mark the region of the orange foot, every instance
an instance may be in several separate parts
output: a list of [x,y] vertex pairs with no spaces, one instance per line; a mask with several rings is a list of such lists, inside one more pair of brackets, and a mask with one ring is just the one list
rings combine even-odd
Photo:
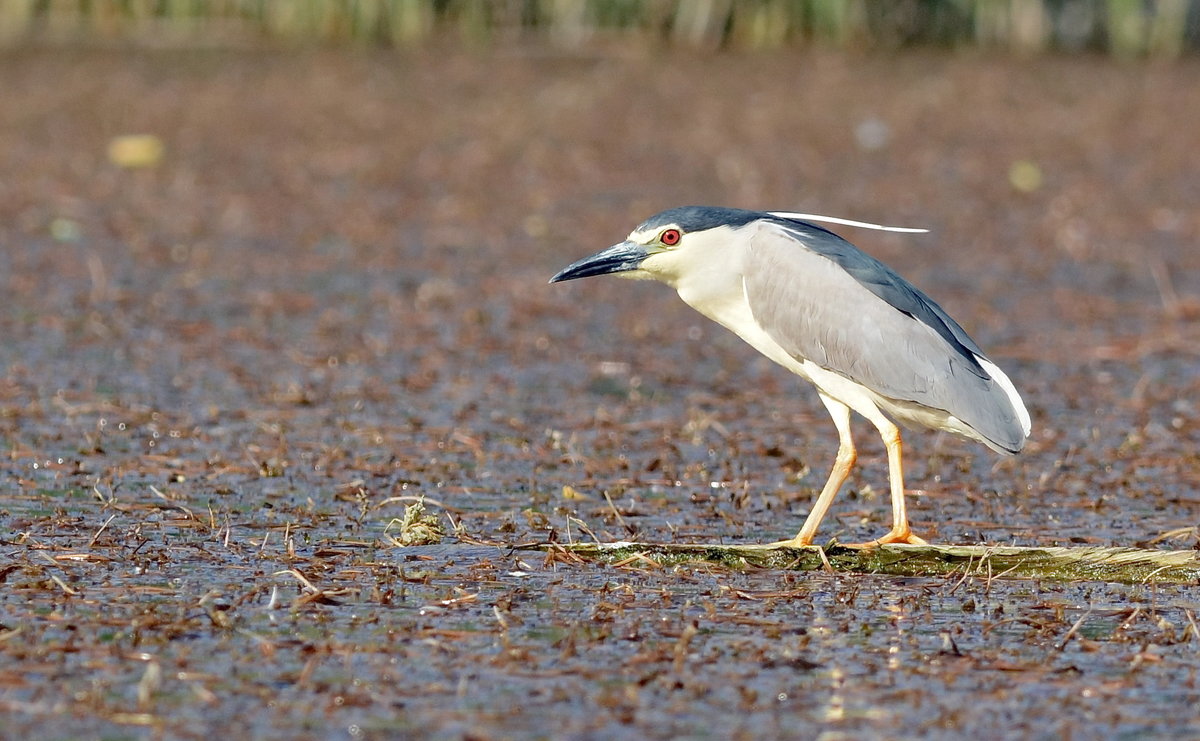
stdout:
[[796,548],[809,547],[813,546],[811,538],[802,539],[797,537],[792,539],[777,541],[766,544],[766,548]]
[[881,545],[895,543],[918,545],[928,545],[927,541],[913,534],[910,529],[906,527],[900,530],[894,529],[879,539],[863,543],[843,544],[848,547],[857,548],[873,548]]

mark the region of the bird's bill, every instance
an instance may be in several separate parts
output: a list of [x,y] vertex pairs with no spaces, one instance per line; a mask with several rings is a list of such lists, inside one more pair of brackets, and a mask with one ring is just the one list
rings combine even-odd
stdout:
[[559,282],[587,277],[638,270],[641,264],[650,254],[646,246],[630,241],[625,241],[569,265],[550,279],[550,283]]

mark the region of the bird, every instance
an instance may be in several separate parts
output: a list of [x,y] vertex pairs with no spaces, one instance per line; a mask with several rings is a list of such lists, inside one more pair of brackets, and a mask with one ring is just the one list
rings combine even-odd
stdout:
[[886,544],[927,544],[911,530],[906,508],[900,426],[947,431],[978,442],[1001,454],[1020,453],[1031,432],[1031,418],[1014,384],[955,320],[928,296],[890,268],[818,222],[902,232],[927,231],[811,214],[685,205],[660,212],[637,226],[625,240],[569,265],[549,279],[551,283],[609,274],[625,278],[657,280],[675,289],[682,301],[731,331],[765,356],[813,385],[837,428],[839,445],[830,474],[796,536],[771,545],[795,547],[810,546],[827,511],[858,459],[851,433],[851,411],[872,423],[884,442],[888,462],[892,528],[874,541],[846,545],[875,547]]

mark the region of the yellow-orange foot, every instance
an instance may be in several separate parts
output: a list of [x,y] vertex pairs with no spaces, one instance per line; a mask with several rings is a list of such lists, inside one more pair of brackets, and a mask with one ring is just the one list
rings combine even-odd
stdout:
[[908,528],[901,531],[892,531],[877,540],[862,543],[844,544],[848,547],[859,548],[873,548],[882,545],[896,543],[918,545],[928,545],[928,542],[912,533]]
[[772,542],[764,545],[767,548],[799,548],[812,546],[811,538],[803,539],[797,537],[795,538]]

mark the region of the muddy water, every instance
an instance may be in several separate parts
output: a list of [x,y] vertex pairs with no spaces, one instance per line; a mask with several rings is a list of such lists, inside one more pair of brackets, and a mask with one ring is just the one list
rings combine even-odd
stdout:
[[[927,237],[846,233],[932,295],[965,325],[1022,389],[1036,426],[1026,454],[1009,460],[943,434],[911,434],[906,452],[914,527],[945,543],[1196,545],[1200,284],[1200,174],[1196,64],[1141,68],[1080,59],[1027,62],[948,56],[568,57],[514,51],[474,57],[447,49],[425,56],[289,53],[13,53],[0,64],[0,334],[0,429],[6,444],[0,573],[0,701],[9,737],[260,735],[282,737],[828,737],[1196,735],[1196,588],[816,575],[579,564],[514,552],[500,544],[591,538],[747,542],[793,534],[832,460],[837,436],[813,394],[658,286],[599,280],[547,287],[554,270],[615,240],[653,211],[688,202],[791,209],[931,228]],[[888,528],[882,446],[859,424],[860,468],[826,521],[822,536],[864,540]],[[388,526],[420,494],[453,533],[441,547],[397,549]],[[156,168],[128,171],[106,160],[111,137],[144,131],[164,140],[166,157]]]

